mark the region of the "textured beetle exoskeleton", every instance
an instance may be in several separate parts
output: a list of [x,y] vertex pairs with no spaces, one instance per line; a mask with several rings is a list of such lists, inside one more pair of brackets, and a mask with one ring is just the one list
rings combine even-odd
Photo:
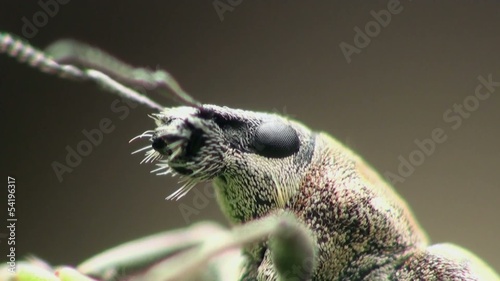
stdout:
[[[169,108],[156,116],[157,127],[152,134],[153,148],[146,155],[165,156],[158,169],[162,173],[178,173],[189,182],[170,198],[176,198],[183,195],[197,182],[203,180],[213,180],[221,209],[231,222],[239,224],[271,216],[284,210],[294,214],[299,223],[310,232],[313,237],[316,256],[313,280],[419,280],[473,280],[482,276],[487,280],[495,280],[496,276],[488,267],[474,263],[477,259],[463,250],[457,251],[458,247],[450,245],[428,246],[427,238],[416,221],[407,205],[380,176],[359,157],[333,138],[324,133],[315,133],[302,124],[275,114],[252,112],[210,105],[204,105],[200,108],[185,107]],[[246,247],[247,264],[243,278],[262,280],[279,280],[272,259],[272,251],[266,243]],[[445,253],[460,253],[454,257]]]
[[[326,281],[335,280],[401,280],[500,280],[497,274],[485,263],[468,251],[451,244],[431,245],[407,205],[383,179],[357,155],[327,134],[314,132],[299,122],[290,120],[278,114],[261,113],[211,105],[203,105],[184,92],[169,73],[161,70],[155,71],[129,66],[92,47],[73,41],[60,41],[50,47],[51,57],[10,34],[0,32],[0,53],[5,53],[44,72],[78,80],[91,80],[111,91],[161,111],[150,116],[156,121],[156,127],[135,138],[148,138],[152,143],[136,152],[147,151],[143,162],[157,162],[158,167],[153,171],[160,175],[178,174],[184,184],[167,199],[180,199],[200,181],[213,181],[220,207],[234,227],[232,231],[217,230],[217,234],[195,235],[189,240],[190,229],[182,230],[182,248],[171,246],[163,250],[151,249],[142,253],[165,261],[157,263],[156,268],[124,280],[221,280],[234,279],[234,272],[227,270],[227,260],[233,260],[238,265],[242,265],[240,280],[279,281],[304,280]],[[115,270],[131,260],[144,262],[147,258],[130,257],[103,262],[105,254],[90,260],[83,274],[90,274],[111,269]],[[164,109],[157,103],[136,91],[144,89],[151,92],[171,91],[185,106]],[[217,261],[215,256],[241,246],[246,260],[242,263],[238,254]],[[132,251],[134,244],[111,250],[112,254]],[[200,273],[200,266],[217,268],[208,274]],[[35,270],[25,280],[41,277]],[[168,232],[159,239],[176,237],[175,233]],[[155,241],[155,240],[139,241],[141,246]]]

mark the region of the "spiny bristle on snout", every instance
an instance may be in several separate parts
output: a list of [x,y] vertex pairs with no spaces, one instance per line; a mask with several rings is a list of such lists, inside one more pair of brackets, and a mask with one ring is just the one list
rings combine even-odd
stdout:
[[[133,138],[130,142],[143,138],[149,138],[150,144],[131,153],[134,154],[145,151],[145,156],[140,163],[150,163],[158,160],[157,167],[150,172],[158,175],[166,175],[179,176],[179,175],[172,167],[177,166],[182,167],[183,165],[174,163],[177,158],[183,155],[186,146],[189,141],[186,137],[173,134],[159,134],[154,130],[149,130]],[[169,200],[178,200],[187,194],[196,184],[199,180],[190,176],[180,175],[180,178],[179,183],[183,183],[183,185],[165,199]]]

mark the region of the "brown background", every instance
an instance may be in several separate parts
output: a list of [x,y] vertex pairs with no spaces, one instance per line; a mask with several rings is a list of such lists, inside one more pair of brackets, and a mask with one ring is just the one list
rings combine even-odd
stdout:
[[[415,148],[414,140],[428,138],[435,127],[443,128],[449,138],[404,182],[397,185],[397,190],[409,203],[434,242],[448,241],[465,246],[478,254],[499,270],[500,156],[499,141],[500,87],[455,131],[443,119],[444,112],[474,92],[479,75],[493,74],[493,80],[500,81],[500,5],[490,1],[456,1],[424,3],[420,1],[402,1],[403,11],[393,16],[390,23],[348,64],[338,46],[342,41],[353,44],[354,26],[362,27],[373,19],[369,12],[385,9],[388,1],[317,1],[307,4],[303,1],[244,1],[220,20],[210,0],[187,4],[182,1],[108,1],[69,1],[29,42],[41,47],[59,38],[73,37],[101,47],[133,64],[166,68],[196,97],[204,102],[255,110],[286,112],[317,130],[325,130],[349,145],[381,172],[397,170],[399,154],[406,158]],[[130,138],[154,126],[147,115],[151,110],[142,106],[134,110],[123,122],[110,109],[114,96],[105,93],[92,84],[73,83],[40,73],[0,55],[1,176],[14,175],[17,180],[17,256],[33,253],[56,263],[74,263],[116,244],[166,229],[187,226],[179,210],[180,202],[193,207],[193,193],[176,203],[163,200],[176,188],[176,180],[169,178],[150,175],[151,166],[137,164],[143,157],[129,154],[144,143],[127,144]],[[66,144],[73,147],[84,138],[81,131],[95,128],[103,117],[111,118],[116,127],[71,174],[66,174],[60,184],[51,168],[52,161],[64,161]],[[41,9],[35,1],[9,1],[0,5],[0,29],[21,34],[22,17],[30,18]],[[211,201],[193,220],[213,220],[224,221],[215,202]],[[6,245],[3,239],[0,244],[3,257]],[[165,105],[169,100],[156,97]],[[5,183],[1,189],[4,199]],[[6,212],[2,206],[2,218]]]

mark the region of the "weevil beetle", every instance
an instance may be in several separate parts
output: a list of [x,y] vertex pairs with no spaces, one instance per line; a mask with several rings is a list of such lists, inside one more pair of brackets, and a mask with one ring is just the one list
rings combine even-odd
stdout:
[[[0,51],[45,72],[67,78],[94,81],[109,90],[158,110],[152,117],[156,127],[139,135],[137,139],[146,138],[151,142],[140,151],[145,151],[144,162],[156,162],[158,166],[154,171],[159,175],[177,174],[185,184],[167,198],[179,199],[200,181],[212,181],[217,195],[217,201],[223,213],[235,227],[228,231],[209,225],[201,225],[144,239],[112,249],[85,262],[75,270],[64,268],[56,271],[59,277],[52,274],[49,267],[37,262],[22,266],[15,280],[32,280],[46,274],[48,280],[89,280],[91,276],[106,280],[391,280],[500,280],[498,276],[489,266],[467,250],[451,244],[429,245],[427,238],[405,202],[376,172],[351,150],[325,133],[313,131],[301,123],[276,114],[256,112],[200,103],[187,94],[167,72],[133,68],[94,48],[74,41],[59,41],[50,46],[45,53],[35,49],[10,34],[0,32]],[[159,93],[169,89],[183,106],[166,108],[137,92],[137,88]],[[148,264],[141,270],[124,276],[121,268],[130,268],[132,262]],[[129,253],[145,249],[139,257],[128,257]],[[153,247],[168,242],[164,248]],[[234,262],[231,270],[227,266],[230,261]],[[242,254],[235,250],[242,248]]]

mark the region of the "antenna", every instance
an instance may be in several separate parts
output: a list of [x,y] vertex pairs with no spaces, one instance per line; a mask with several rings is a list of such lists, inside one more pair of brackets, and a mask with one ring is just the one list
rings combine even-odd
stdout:
[[202,105],[183,90],[178,83],[168,72],[161,70],[154,71],[144,68],[135,68],[123,62],[103,51],[91,46],[74,40],[66,39],[57,41],[52,44],[44,51],[35,48],[20,38],[5,32],[0,32],[0,53],[5,53],[19,61],[50,75],[56,75],[62,78],[82,81],[89,80],[99,84],[107,90],[126,98],[143,104],[161,111],[164,107],[136,90],[157,92],[177,99],[184,105],[200,108]]

